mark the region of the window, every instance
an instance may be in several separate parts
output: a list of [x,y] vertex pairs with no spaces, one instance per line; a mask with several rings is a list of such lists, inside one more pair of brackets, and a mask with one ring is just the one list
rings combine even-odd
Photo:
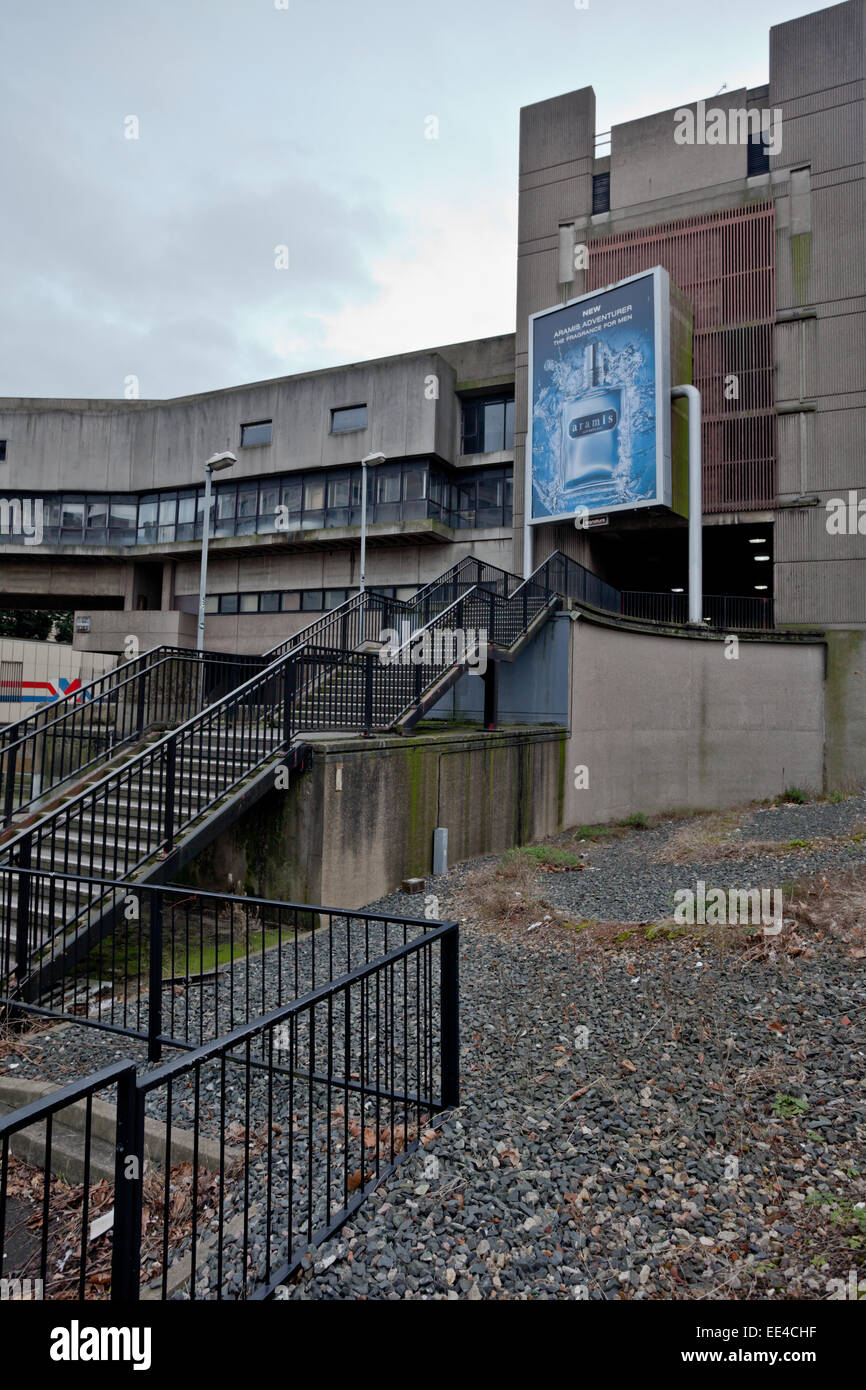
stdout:
[[257,532],[262,533],[273,532],[276,528],[276,509],[280,502],[280,490],[278,482],[263,482],[259,487]]
[[500,395],[492,397],[481,397],[466,399],[463,403],[461,453],[469,454],[513,449],[514,439],[514,395]]
[[751,135],[747,148],[747,177],[768,173],[770,168],[769,159],[769,153],[766,141],[766,132],[762,131],[757,136]]
[[175,538],[175,528],[177,508],[177,494],[171,494],[161,494],[159,504],[158,541],[162,543],[174,542]]
[[241,447],[248,447],[260,445],[269,445],[272,441],[272,420],[258,422],[241,425]]
[[207,595],[205,599],[205,614],[216,614],[219,610],[219,595]]
[[85,539],[88,544],[106,544],[108,537],[109,498],[88,497],[86,519],[86,532]]
[[138,513],[138,540],[140,544],[149,544],[155,542],[157,521],[158,505],[159,500],[157,495],[150,495],[142,498],[139,504]]
[[365,404],[331,410],[331,433],[336,433],[367,428],[367,408]]
[[237,498],[237,522],[235,534],[255,534],[258,505],[258,484],[254,482],[238,485]]
[[7,458],[7,441],[3,438],[0,442],[0,463],[6,462]]
[[237,614],[239,610],[239,595],[235,594],[222,594],[219,600],[220,606],[219,610],[221,614]]
[[610,173],[606,172],[593,175],[592,186],[592,214],[608,212],[610,208]]
[[280,596],[279,592],[273,591],[264,592],[259,595],[259,611],[265,613],[270,613],[279,612],[280,608]]
[[300,595],[297,591],[287,592],[282,594],[281,610],[284,612],[294,612],[299,610],[300,606]]
[[196,501],[196,494],[192,491],[179,494],[177,508],[176,541],[188,541],[195,539]]
[[217,490],[213,533],[215,537],[231,536],[235,534],[235,511],[237,487],[233,484],[220,486]]
[[323,611],[323,590],[306,590],[301,593],[301,611]]
[[303,494],[303,513],[301,525],[303,529],[314,529],[324,526],[324,508],[325,488],[324,477],[320,474],[314,474],[305,476]]
[[82,538],[84,515],[84,498],[63,496],[61,508],[61,541],[66,544],[74,544],[80,542]]

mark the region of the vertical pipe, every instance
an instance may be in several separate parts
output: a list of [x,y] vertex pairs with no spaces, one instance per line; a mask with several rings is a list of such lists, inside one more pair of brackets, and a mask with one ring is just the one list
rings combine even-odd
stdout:
[[702,473],[701,450],[701,399],[699,391],[692,385],[674,386],[671,391],[672,398],[683,398],[688,401],[689,413],[688,430],[689,452],[689,578],[688,583],[689,605],[689,623],[701,624],[703,614],[702,575]]

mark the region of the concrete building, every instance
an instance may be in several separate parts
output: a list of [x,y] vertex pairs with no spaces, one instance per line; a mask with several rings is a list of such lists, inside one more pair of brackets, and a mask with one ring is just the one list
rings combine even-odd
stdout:
[[[166,401],[0,400],[1,606],[73,606],[79,647],[116,652],[130,633],[144,644],[194,644],[205,459],[217,449],[231,448],[239,461],[216,485],[205,643],[222,650],[261,651],[340,602],[358,585],[361,457],[381,450],[388,462],[370,473],[368,583],[405,597],[467,553],[519,572],[523,567],[528,315],[655,265],[665,266],[694,314],[693,380],[703,393],[704,592],[774,599],[776,625],[862,629],[866,623],[866,211],[864,203],[864,0],[848,1],[771,29],[767,86],[730,92],[596,132],[594,91],[588,86],[521,111],[516,334]],[[559,548],[621,590],[664,595],[686,584],[686,527],[679,517],[657,510],[617,515],[589,533],[561,523],[534,527],[534,565]],[[27,509],[42,499],[41,540],[26,532]]]

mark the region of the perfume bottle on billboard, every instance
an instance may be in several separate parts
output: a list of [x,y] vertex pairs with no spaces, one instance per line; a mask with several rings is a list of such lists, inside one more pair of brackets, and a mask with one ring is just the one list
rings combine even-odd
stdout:
[[579,395],[563,401],[560,476],[562,494],[569,500],[578,499],[585,494],[597,494],[599,503],[610,500],[616,491],[614,475],[619,459],[619,430],[621,414],[621,389],[603,385],[601,345],[593,340],[585,348],[584,386]]

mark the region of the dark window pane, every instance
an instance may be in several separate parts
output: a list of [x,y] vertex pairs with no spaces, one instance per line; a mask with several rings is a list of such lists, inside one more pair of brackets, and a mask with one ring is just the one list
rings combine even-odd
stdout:
[[350,486],[348,476],[342,476],[328,479],[327,488],[327,502],[328,510],[335,507],[342,508],[348,507]]
[[320,590],[306,590],[301,593],[301,609],[304,611],[322,611],[323,607],[323,592]]
[[241,425],[241,448],[272,443],[272,421],[263,421]]
[[503,447],[507,450],[513,449],[514,445],[514,399],[506,401],[505,410],[505,439]]
[[505,436],[504,431],[505,409],[504,401],[484,405],[484,452],[490,452],[503,449]]
[[461,453],[473,453],[481,451],[481,445],[479,427],[480,413],[478,403],[474,401],[464,402],[462,417],[462,434]]
[[280,607],[280,596],[279,592],[274,591],[272,592],[264,592],[259,595],[259,611],[264,612],[278,612]]
[[74,543],[82,537],[84,518],[84,499],[64,497],[62,501],[61,512],[61,518],[62,538],[65,544]]
[[427,466],[409,465],[404,468],[403,479],[403,495],[406,500],[419,500],[426,498],[427,478]]
[[324,482],[322,478],[314,477],[304,481],[304,499],[303,504],[305,512],[309,510],[320,511],[324,508]]
[[300,510],[301,506],[302,492],[302,482],[300,478],[296,479],[284,480],[282,484],[282,494],[281,498],[282,504],[287,506],[290,511]]
[[367,423],[367,410],[366,405],[361,405],[331,410],[331,432],[334,433],[365,428]]
[[220,596],[220,612],[224,614],[237,614],[239,606],[239,596],[236,594],[225,594]]
[[156,530],[158,507],[158,498],[155,494],[142,498],[138,508],[138,539],[141,544],[153,543],[156,539]]

